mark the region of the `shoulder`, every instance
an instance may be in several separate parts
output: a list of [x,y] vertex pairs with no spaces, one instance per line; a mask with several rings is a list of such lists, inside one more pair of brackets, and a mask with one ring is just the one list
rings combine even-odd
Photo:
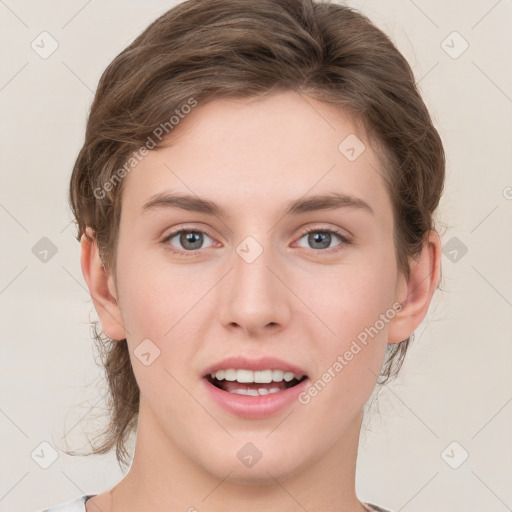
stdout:
[[369,511],[382,512],[391,512],[390,510],[377,506],[377,505],[366,502],[364,502],[364,505],[367,506]]
[[85,501],[95,495],[83,495],[78,497],[59,504],[53,506],[43,510],[37,512],[86,512]]

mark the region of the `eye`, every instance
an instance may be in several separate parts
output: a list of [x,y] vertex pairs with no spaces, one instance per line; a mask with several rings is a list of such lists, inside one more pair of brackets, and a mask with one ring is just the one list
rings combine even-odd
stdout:
[[[213,241],[211,237],[201,230],[181,228],[167,235],[161,242],[167,250],[173,253],[185,256],[194,256],[200,253],[204,243],[205,237]],[[350,239],[339,231],[326,228],[313,227],[306,230],[299,240],[307,237],[307,243],[312,245],[311,250],[327,253],[334,252],[341,249],[341,246],[347,245],[351,243]],[[339,239],[339,243],[332,246],[331,245],[335,238]]]
[[[323,252],[330,252],[331,249],[337,250],[334,247],[350,244],[350,240],[340,232],[336,230],[315,227],[307,230],[301,239],[307,237],[307,243],[313,245],[312,249],[321,251],[326,249],[330,250]],[[333,240],[333,235],[341,241],[333,247],[329,246]]]
[[[162,242],[166,248],[172,252],[186,255],[187,256],[196,254],[199,249],[203,249],[202,245],[203,245],[205,237],[212,240],[207,234],[199,230],[185,229],[182,229],[175,231],[166,236]],[[183,247],[176,249],[171,242],[176,238],[175,244],[178,243]]]

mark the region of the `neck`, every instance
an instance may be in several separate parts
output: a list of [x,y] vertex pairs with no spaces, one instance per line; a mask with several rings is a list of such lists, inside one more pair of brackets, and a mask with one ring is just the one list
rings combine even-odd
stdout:
[[137,439],[133,461],[128,474],[109,493],[110,506],[103,507],[103,512],[167,512],[171,510],[181,510],[189,512],[258,512],[263,509],[268,511],[293,512],[305,510],[309,512],[360,512],[369,510],[358,501],[355,491],[355,471],[362,412],[349,424],[343,436],[337,439],[325,454],[320,454],[316,459],[306,461],[303,467],[285,473],[274,465],[259,473],[259,478],[234,478],[231,470],[223,474],[213,474],[190,458],[176,443],[155,426],[154,419],[148,410],[143,408],[141,403],[138,425]]

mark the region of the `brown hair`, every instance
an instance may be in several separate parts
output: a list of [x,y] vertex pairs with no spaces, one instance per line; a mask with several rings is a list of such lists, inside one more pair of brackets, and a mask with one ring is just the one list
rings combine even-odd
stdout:
[[[123,180],[111,181],[122,176],[127,162],[144,145],[155,138],[155,127],[164,126],[169,131],[169,117],[193,99],[200,104],[222,97],[243,97],[262,96],[278,90],[293,90],[339,107],[352,116],[380,151],[394,214],[394,234],[398,269],[409,278],[409,259],[421,251],[427,234],[434,226],[433,214],[443,190],[445,161],[443,146],[419,92],[410,66],[388,37],[365,16],[352,8],[334,3],[298,0],[189,0],[179,4],[157,19],[111,62],[101,77],[88,119],[84,143],[75,163],[70,183],[70,202],[78,227],[77,240],[90,226],[106,269],[115,272]],[[126,441],[138,418],[139,390],[131,365],[126,340],[115,341],[104,337],[94,322],[94,334],[108,381],[110,422],[102,435],[102,442],[92,453],[106,453],[115,447],[118,463],[127,464]],[[382,384],[397,375],[410,342],[410,337],[398,344],[389,345],[380,377]]]

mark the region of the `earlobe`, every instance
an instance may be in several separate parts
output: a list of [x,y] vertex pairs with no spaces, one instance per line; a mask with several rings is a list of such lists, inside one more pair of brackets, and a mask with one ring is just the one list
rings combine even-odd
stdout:
[[100,320],[103,333],[110,338],[116,340],[121,340],[126,338],[126,334],[120,308],[117,301],[117,294],[113,277],[110,273],[106,271],[100,258],[98,248],[91,228],[87,228],[86,232],[81,236],[81,266],[83,275],[89,289],[93,303]]
[[433,294],[437,287],[440,276],[441,254],[441,244],[439,236],[435,231],[430,231],[424,243],[422,253],[416,258],[410,260],[411,273],[408,282],[404,277],[399,287],[397,300],[403,306],[390,323],[388,334],[388,343],[398,343],[408,338],[420,325],[427,313]]

